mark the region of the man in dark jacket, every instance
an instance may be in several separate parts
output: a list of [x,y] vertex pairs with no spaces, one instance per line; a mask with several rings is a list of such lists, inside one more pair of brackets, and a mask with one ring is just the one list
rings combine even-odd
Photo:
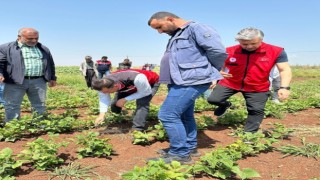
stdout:
[[26,93],[31,103],[32,109],[39,114],[43,114],[46,109],[45,105],[47,85],[45,84],[48,82],[50,87],[56,86],[55,65],[52,56],[48,48],[38,42],[39,35],[38,31],[32,28],[21,28],[18,33],[18,40],[13,42],[7,43],[0,46],[0,82],[4,82],[6,83],[3,96],[5,101],[5,123],[13,119],[18,119],[20,116],[20,107],[24,96]]

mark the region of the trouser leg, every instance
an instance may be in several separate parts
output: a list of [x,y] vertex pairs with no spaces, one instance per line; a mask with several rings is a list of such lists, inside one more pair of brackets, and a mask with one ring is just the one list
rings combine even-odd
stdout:
[[247,120],[245,125],[244,130],[246,132],[257,132],[264,117],[264,111],[265,105],[268,99],[269,93],[270,92],[264,92],[254,93],[244,92],[242,93],[246,101],[246,103],[248,114]]
[[27,89],[26,84],[26,82],[23,82],[25,83],[21,85],[15,84],[6,83],[4,90],[3,97],[5,101],[6,102],[4,106],[5,110],[5,122],[8,122],[16,118],[20,118],[21,105],[22,101]]
[[208,103],[218,106],[223,107],[227,107],[229,104],[230,103],[226,100],[233,95],[239,91],[236,91],[236,90],[223,86],[222,86],[218,84],[212,91],[210,95],[207,99]]

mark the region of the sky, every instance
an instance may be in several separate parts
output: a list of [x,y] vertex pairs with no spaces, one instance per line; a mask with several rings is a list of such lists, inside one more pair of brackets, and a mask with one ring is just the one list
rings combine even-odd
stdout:
[[199,0],[195,1],[187,0],[93,0],[31,0],[27,1],[17,0],[2,0],[1,7],[0,45],[16,40],[18,30],[23,27],[31,27],[37,29],[41,35],[39,41],[50,49],[57,66],[79,66],[86,55],[92,56],[95,61],[107,55],[115,67],[127,57],[133,62],[133,66],[141,66],[146,63],[159,64],[169,37],[166,33],[160,34],[155,30],[149,27],[147,23],[151,15],[159,11],[166,11],[171,12],[186,20],[194,21],[208,25],[217,30],[225,47],[238,44],[234,39],[235,35],[242,29],[248,27],[254,27],[262,30],[265,35],[264,42],[285,48],[291,65],[320,65],[320,0],[295,1],[291,0],[219,0]]

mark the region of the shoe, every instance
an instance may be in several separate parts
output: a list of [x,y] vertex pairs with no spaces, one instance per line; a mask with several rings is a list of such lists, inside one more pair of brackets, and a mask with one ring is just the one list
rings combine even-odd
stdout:
[[273,103],[278,104],[282,104],[278,99],[275,99],[271,100]]
[[229,104],[226,106],[220,106],[214,111],[214,115],[217,116],[221,116],[225,114],[228,108],[229,109],[231,107],[232,103],[230,102],[226,102]]
[[[193,157],[200,157],[201,155],[201,153],[196,150],[198,149],[193,149],[191,150],[190,151],[190,156]],[[163,155],[168,154],[168,153],[170,149],[171,148],[166,148],[164,149],[158,149],[156,152],[159,154]]]
[[172,161],[176,161],[181,163],[182,164],[192,164],[193,162],[190,156],[191,155],[184,157],[176,156],[168,154],[165,154],[160,157],[156,158],[149,158],[148,157],[147,162],[152,161],[158,161],[162,159],[166,164],[168,164],[172,162]]

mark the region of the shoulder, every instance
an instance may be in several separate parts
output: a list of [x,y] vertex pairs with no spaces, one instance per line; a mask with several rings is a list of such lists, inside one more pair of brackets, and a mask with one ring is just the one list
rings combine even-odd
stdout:
[[49,54],[50,52],[49,48],[44,45],[40,43],[38,43],[37,47],[39,47],[48,52]]
[[12,41],[14,42],[11,42],[0,45],[0,48],[8,48],[12,47],[17,46],[17,42],[16,41]]

